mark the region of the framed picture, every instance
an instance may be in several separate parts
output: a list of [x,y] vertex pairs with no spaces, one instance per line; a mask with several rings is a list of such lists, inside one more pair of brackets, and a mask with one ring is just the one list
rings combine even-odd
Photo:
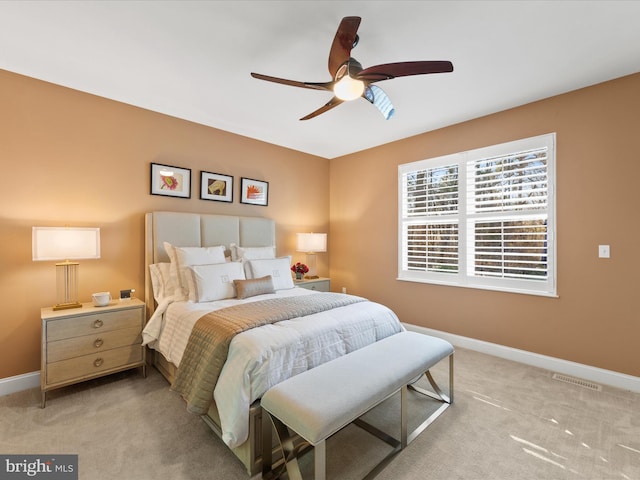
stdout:
[[200,199],[227,202],[233,202],[233,177],[226,175],[211,172],[201,171],[201,180]]
[[268,204],[268,182],[241,177],[241,188],[240,203],[267,206]]
[[178,167],[151,163],[151,194],[184,198],[190,198],[191,194],[191,170]]

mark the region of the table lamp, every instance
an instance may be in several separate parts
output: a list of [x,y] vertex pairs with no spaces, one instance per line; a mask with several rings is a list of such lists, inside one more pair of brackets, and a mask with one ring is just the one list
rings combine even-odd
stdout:
[[317,274],[316,265],[316,253],[321,252],[326,252],[327,240],[327,235],[324,233],[297,233],[297,251],[304,252],[306,253],[306,261],[309,271],[305,277],[308,279],[315,279],[319,278]]
[[78,300],[78,273],[79,263],[70,260],[89,259],[95,259],[100,258],[100,228],[64,227],[32,227],[32,249],[33,261],[48,261],[65,260],[60,263],[56,263],[57,289],[57,303],[53,306],[54,310],[77,308],[82,306]]

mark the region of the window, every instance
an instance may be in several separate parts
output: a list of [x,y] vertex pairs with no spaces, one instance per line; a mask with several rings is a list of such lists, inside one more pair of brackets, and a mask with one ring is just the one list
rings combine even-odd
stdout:
[[555,264],[555,197],[554,190],[555,154],[555,133],[540,136],[399,166],[399,279],[404,280],[554,296],[556,293]]

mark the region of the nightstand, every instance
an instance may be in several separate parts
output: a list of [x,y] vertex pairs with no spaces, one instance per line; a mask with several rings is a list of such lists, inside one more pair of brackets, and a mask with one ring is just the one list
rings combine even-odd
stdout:
[[294,280],[295,286],[307,289],[319,291],[324,292],[330,292],[330,279],[321,277],[316,279],[310,279]]
[[142,373],[146,378],[145,349],[142,345],[142,330],[145,324],[145,304],[139,298],[125,301],[113,301],[106,307],[96,307],[91,303],[84,304],[81,308],[55,311],[51,308],[41,308],[42,332],[41,375],[41,407],[45,408],[47,391],[132,368],[142,367]]

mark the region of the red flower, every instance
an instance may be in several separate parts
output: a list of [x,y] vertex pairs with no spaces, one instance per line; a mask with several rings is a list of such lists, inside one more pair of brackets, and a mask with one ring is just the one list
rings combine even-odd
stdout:
[[299,262],[297,263],[291,267],[291,270],[296,273],[304,274],[308,273],[309,269],[306,265]]

